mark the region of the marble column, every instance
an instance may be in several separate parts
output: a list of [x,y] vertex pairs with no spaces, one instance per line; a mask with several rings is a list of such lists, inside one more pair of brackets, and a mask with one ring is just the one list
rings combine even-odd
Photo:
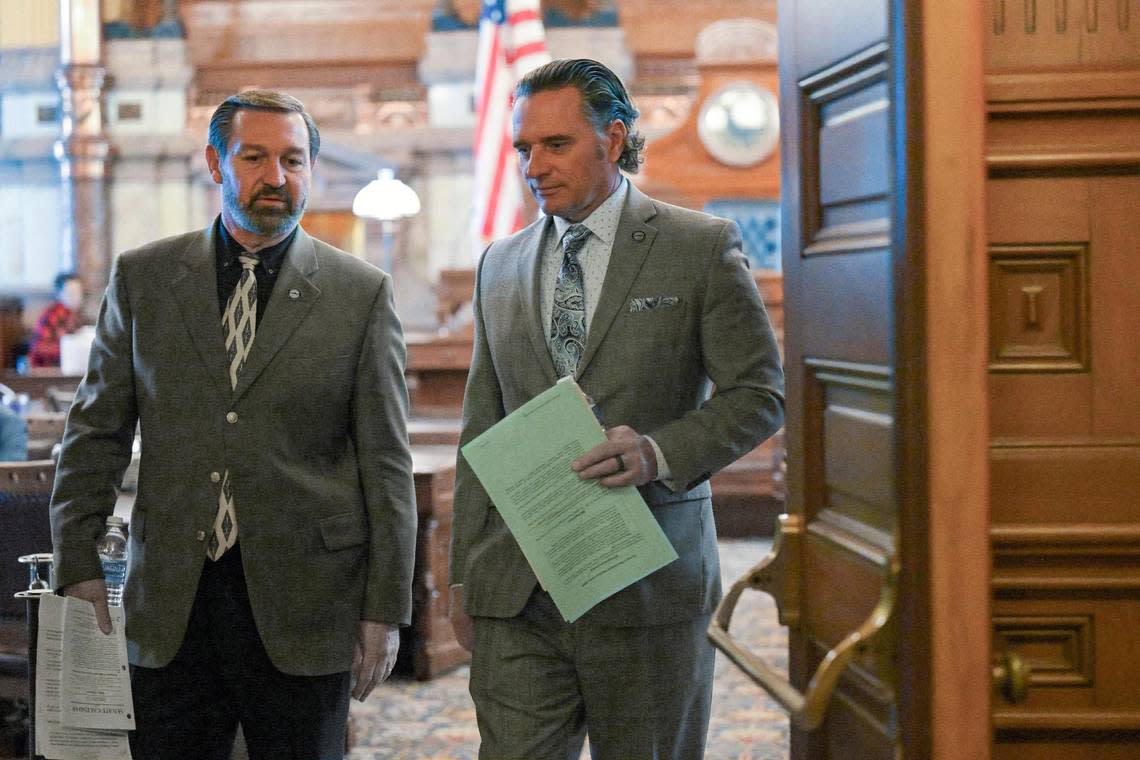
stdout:
[[54,146],[54,154],[59,162],[62,182],[62,210],[60,270],[74,270],[79,274],[86,292],[84,312],[93,317],[109,277],[110,253],[105,177],[109,145],[103,128],[102,99],[105,71],[102,60],[101,19],[100,0],[60,0],[60,66],[55,78],[61,97],[61,134]]

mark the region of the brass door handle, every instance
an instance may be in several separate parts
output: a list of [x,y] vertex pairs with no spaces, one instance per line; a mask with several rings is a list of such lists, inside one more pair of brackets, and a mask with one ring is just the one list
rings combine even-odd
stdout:
[[1007,652],[999,654],[995,653],[993,659],[992,673],[994,692],[1009,704],[1017,704],[1025,701],[1028,696],[1031,668],[1020,656],[1012,652]]
[[891,558],[877,604],[867,619],[824,656],[809,683],[806,692],[801,694],[789,681],[756,655],[739,645],[728,633],[732,614],[743,591],[750,588],[768,593],[777,603],[780,623],[795,628],[799,621],[798,596],[800,583],[798,573],[804,521],[800,515],[780,515],[772,550],[767,557],[734,583],[714,613],[708,631],[711,641],[788,712],[793,723],[803,730],[813,730],[820,725],[841,674],[854,658],[874,644],[880,661],[888,660],[890,645],[880,635],[891,618],[897,593],[898,562]]

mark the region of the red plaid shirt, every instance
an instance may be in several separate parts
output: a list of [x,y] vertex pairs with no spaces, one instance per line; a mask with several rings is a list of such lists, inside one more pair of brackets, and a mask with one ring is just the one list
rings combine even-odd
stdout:
[[53,301],[37,321],[29,352],[29,359],[32,367],[58,367],[60,363],[60,337],[75,331],[84,324],[80,314],[57,301]]

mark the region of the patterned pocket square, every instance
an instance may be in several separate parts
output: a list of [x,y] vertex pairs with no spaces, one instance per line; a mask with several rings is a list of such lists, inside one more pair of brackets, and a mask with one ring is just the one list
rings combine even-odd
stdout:
[[630,299],[630,312],[634,313],[648,311],[661,308],[671,308],[677,306],[680,301],[679,297],[673,296],[660,296],[656,297],[635,297]]

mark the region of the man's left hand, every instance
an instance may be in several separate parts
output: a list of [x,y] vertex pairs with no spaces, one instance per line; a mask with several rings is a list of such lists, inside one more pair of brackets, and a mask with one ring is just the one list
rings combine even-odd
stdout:
[[597,479],[604,487],[641,486],[657,478],[658,465],[652,445],[647,438],[625,425],[606,430],[607,441],[596,446],[572,462],[572,467],[581,479]]
[[393,669],[399,647],[399,631],[398,626],[366,620],[359,621],[351,675],[353,698],[363,702],[375,687],[387,679]]

